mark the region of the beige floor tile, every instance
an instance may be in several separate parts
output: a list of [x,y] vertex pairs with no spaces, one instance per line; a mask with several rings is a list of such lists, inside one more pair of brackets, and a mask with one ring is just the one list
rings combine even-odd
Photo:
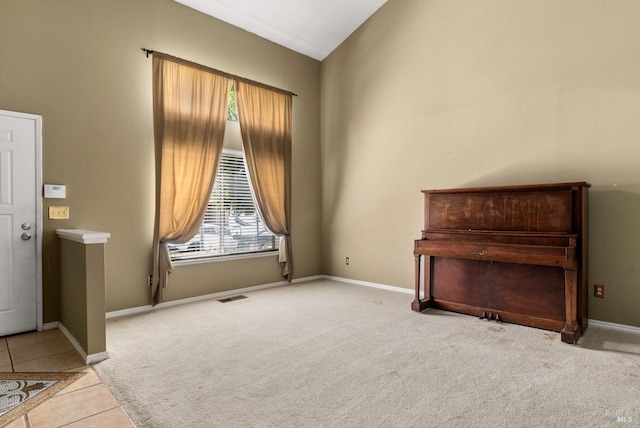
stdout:
[[[3,428],[41,428],[65,426],[76,427],[115,427],[136,428],[128,416],[122,409],[107,388],[102,383],[92,367],[86,364],[82,358],[73,348],[64,336],[57,329],[0,338],[0,372],[39,372],[84,372],[83,376],[31,411],[26,415],[14,420]],[[11,364],[12,357],[15,362]]]
[[57,339],[64,338],[64,335],[57,329],[50,329],[37,332],[32,332],[18,335],[14,336],[10,336],[6,338],[9,349],[25,346]]
[[87,418],[119,407],[119,405],[105,386],[100,384],[65,394],[58,394],[43,403],[27,414],[30,426],[41,428],[58,427],[75,422],[83,420]]
[[129,428],[127,427],[135,428],[135,426],[125,412],[120,408],[116,408],[87,418],[68,425],[65,427],[72,428],[101,428],[106,427]]
[[74,350],[52,356],[24,362],[13,365],[16,372],[54,372],[67,371],[76,368],[80,368],[85,366],[85,361],[80,357],[78,353]]
[[77,380],[61,390],[58,394],[59,395],[96,385],[101,383],[101,381],[91,366],[85,366],[85,367],[73,369],[68,371],[75,372],[84,372],[85,374]]
[[26,428],[27,426],[24,416],[21,416],[14,420],[10,423],[4,426],[4,428]]
[[0,367],[7,365],[11,365],[11,360],[9,352],[5,350],[6,351],[0,351]]
[[55,355],[74,350],[72,346],[65,337],[60,339],[56,339],[34,344],[11,348],[11,356],[14,364]]

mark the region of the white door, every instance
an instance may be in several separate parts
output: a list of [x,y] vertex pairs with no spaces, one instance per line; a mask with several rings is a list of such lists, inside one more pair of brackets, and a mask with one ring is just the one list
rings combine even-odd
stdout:
[[0,336],[39,329],[42,327],[40,274],[41,270],[41,249],[39,233],[41,220],[41,209],[39,189],[40,183],[40,158],[41,120],[40,116],[9,112],[0,110]]

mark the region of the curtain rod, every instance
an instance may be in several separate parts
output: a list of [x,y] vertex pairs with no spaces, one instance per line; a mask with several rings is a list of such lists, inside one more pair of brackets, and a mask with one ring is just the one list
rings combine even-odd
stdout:
[[157,53],[180,61],[186,63],[196,66],[230,78],[248,83],[253,84],[294,96],[299,96],[292,92],[246,78],[228,73],[209,67],[176,57],[167,54],[144,48],[140,48],[145,54],[147,58],[152,54]]

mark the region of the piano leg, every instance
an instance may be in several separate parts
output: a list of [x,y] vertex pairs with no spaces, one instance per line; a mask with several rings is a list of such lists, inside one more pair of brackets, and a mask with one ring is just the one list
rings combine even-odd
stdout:
[[567,343],[576,344],[581,334],[581,328],[577,320],[577,269],[564,268],[565,278],[565,298],[566,320],[566,325],[561,331],[561,340]]
[[415,254],[415,298],[410,308],[414,311],[419,312],[429,308],[430,292],[430,285],[428,281],[428,276],[430,280],[430,270],[427,266],[430,261],[430,257],[427,256],[425,262],[425,266],[424,299],[421,296],[421,254]]

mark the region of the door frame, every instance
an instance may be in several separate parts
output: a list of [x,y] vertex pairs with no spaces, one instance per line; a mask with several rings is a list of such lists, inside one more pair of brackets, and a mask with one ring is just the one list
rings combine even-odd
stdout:
[[42,183],[42,116],[34,114],[3,110],[0,110],[0,114],[11,117],[25,119],[34,121],[35,127],[35,190],[35,204],[36,232],[35,236],[36,242],[36,323],[37,331],[42,331],[43,327],[43,290],[42,286],[43,282],[42,273],[42,240],[43,234]]

